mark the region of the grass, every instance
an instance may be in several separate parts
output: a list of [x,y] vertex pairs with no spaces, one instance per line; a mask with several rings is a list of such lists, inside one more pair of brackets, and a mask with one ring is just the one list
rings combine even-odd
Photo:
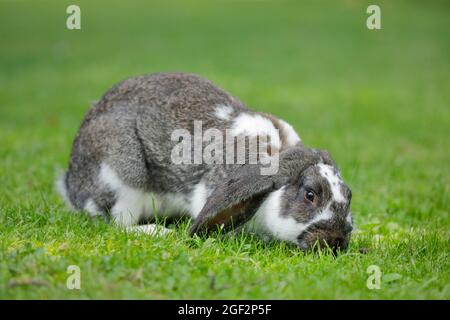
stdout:
[[[78,0],[82,13],[82,31],[65,30],[65,10],[70,1],[0,1],[0,299],[61,298],[184,298],[361,299],[450,299],[449,269],[450,95],[450,32],[449,5],[444,1],[378,1],[382,11],[382,30],[370,31],[365,26],[367,2],[363,1],[217,1],[148,3],[144,1],[96,3]],[[116,82],[133,75],[159,71],[186,71],[198,73],[212,80],[255,109],[272,113],[289,121],[297,130],[307,145],[328,149],[342,169],[344,178],[354,192],[352,208],[358,227],[347,252],[335,258],[327,253],[305,254],[284,243],[265,243],[247,236],[232,238],[191,238],[187,236],[188,220],[172,227],[176,232],[167,238],[158,238],[122,233],[100,219],[94,220],[68,211],[53,189],[56,168],[66,167],[73,138],[88,106]],[[380,290],[369,290],[366,285],[370,265],[378,265],[383,274]],[[81,272],[81,290],[67,290],[68,265],[79,265]]]

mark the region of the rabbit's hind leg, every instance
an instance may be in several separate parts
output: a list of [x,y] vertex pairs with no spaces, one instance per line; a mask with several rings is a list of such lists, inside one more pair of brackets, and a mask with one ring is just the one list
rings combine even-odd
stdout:
[[154,210],[159,208],[160,204],[159,198],[153,194],[136,187],[132,187],[122,179],[114,168],[105,162],[98,165],[82,166],[77,167],[78,170],[69,170],[66,174],[62,175],[58,182],[58,188],[75,210],[87,212],[91,216],[98,216],[105,215],[109,216],[114,223],[128,231],[132,231],[143,232],[149,234],[166,234],[168,229],[151,224],[138,226],[139,221],[143,218],[152,216]]
[[99,183],[104,186],[115,192],[115,202],[110,211],[112,217],[115,223],[119,226],[125,227],[125,231],[132,232],[141,232],[153,235],[162,235],[168,233],[170,230],[154,224],[138,225],[139,221],[143,218],[151,216],[160,205],[158,197],[151,193],[137,188],[131,187],[123,181],[112,167],[105,163],[100,166],[99,178]]
[[98,181],[99,186],[103,187],[105,191],[109,190],[115,193],[115,201],[110,209],[110,213],[115,223],[118,225],[127,227],[138,224],[139,220],[149,211],[151,210],[152,200],[152,194],[136,188],[131,187],[122,180],[114,169],[109,165],[105,163],[102,163],[99,170]]

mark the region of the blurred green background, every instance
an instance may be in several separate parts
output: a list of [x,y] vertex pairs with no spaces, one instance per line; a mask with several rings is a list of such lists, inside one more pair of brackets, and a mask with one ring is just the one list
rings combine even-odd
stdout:
[[[166,288],[161,277],[162,297],[292,298],[309,297],[422,297],[449,298],[448,271],[449,226],[450,112],[450,1],[263,1],[252,0],[172,1],[0,1],[0,192],[2,263],[0,279],[5,297],[54,297],[66,293],[26,285],[22,288],[11,288],[11,281],[25,274],[30,277],[48,268],[45,257],[34,270],[21,259],[7,262],[12,251],[29,244],[34,249],[64,238],[64,233],[51,229],[53,225],[65,225],[64,219],[72,219],[53,190],[55,167],[66,167],[72,142],[85,111],[113,84],[130,76],[161,71],[181,71],[197,73],[208,78],[256,110],[270,112],[290,122],[299,133],[306,145],[328,149],[341,168],[344,177],[353,190],[353,211],[357,224],[376,235],[388,237],[394,232],[409,232],[414,248],[423,254],[411,263],[412,252],[403,257],[401,250],[375,253],[371,262],[392,261],[391,269],[413,282],[379,293],[370,292],[364,286],[365,263],[356,266],[354,272],[362,277],[361,285],[356,288],[348,276],[348,290],[334,291],[340,278],[338,270],[353,265],[350,259],[346,264],[334,266],[336,273],[320,286],[311,281],[302,287],[286,285],[278,291],[279,283],[263,270],[257,275],[266,277],[271,284],[264,290],[238,288],[230,293],[187,292],[182,294]],[[81,30],[66,30],[66,6],[77,3],[81,9]],[[371,3],[381,7],[382,30],[368,30],[366,8]],[[108,297],[107,289],[95,288],[86,297]],[[128,288],[123,295],[140,296],[131,294],[136,288]],[[196,280],[186,281],[186,288],[197,284]],[[418,240],[423,247],[414,247],[414,239]],[[48,282],[58,281],[50,274]],[[307,263],[321,265],[313,259]],[[427,235],[437,236],[430,240]]]

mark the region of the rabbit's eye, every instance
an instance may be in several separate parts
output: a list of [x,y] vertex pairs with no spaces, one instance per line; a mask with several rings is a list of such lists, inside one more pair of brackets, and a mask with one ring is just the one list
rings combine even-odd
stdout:
[[307,190],[304,195],[305,199],[311,202],[314,202],[316,196],[314,192],[310,190]]

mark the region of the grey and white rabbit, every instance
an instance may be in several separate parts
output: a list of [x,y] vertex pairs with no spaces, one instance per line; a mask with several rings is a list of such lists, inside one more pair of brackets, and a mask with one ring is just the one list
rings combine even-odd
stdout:
[[[350,211],[351,191],[343,181],[335,164],[327,152],[304,147],[298,135],[288,123],[271,115],[251,111],[241,102],[207,80],[194,74],[176,73],[159,73],[130,78],[114,86],[88,111],[75,139],[68,170],[58,182],[59,190],[74,209],[88,212],[91,216],[108,215],[118,224],[130,229],[152,233],[158,228],[153,224],[139,225],[140,221],[150,218],[156,214],[170,217],[188,214],[194,221],[190,234],[210,231],[219,225],[228,230],[237,228],[297,244],[304,251],[316,244],[342,250],[346,248],[352,231],[353,219]],[[195,136],[195,121],[202,124],[203,131],[213,128],[220,133],[233,135],[232,150],[238,138],[246,137],[245,151],[249,152],[249,141],[265,142],[268,151],[265,155],[269,158],[277,156],[278,170],[272,174],[261,174],[262,163],[197,162],[191,163],[173,162],[174,149],[184,139],[173,139],[173,131],[181,130]],[[206,142],[200,138],[200,146],[205,152]],[[223,147],[230,146],[230,140]]]

